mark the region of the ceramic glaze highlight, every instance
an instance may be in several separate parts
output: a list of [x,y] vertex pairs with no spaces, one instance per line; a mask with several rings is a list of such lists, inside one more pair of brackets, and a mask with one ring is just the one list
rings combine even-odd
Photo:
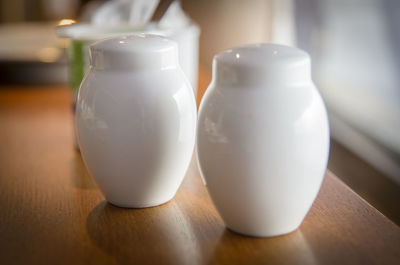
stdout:
[[169,201],[175,194],[183,179],[190,162],[194,146],[196,122],[196,106],[193,92],[178,63],[176,43],[166,39],[150,35],[139,35],[105,40],[91,46],[92,64],[80,88],[77,105],[76,122],[80,148],[86,165],[108,201],[118,206],[137,208],[155,206]]
[[201,103],[197,131],[197,148],[199,167],[213,201],[225,223],[229,228],[239,233],[252,236],[275,236],[291,232],[299,226],[310,208],[320,188],[327,165],[329,146],[329,128],[326,110],[320,95],[312,82],[310,72],[310,57],[304,52],[294,48],[269,44],[241,46],[224,52],[214,57],[213,68],[213,79]]

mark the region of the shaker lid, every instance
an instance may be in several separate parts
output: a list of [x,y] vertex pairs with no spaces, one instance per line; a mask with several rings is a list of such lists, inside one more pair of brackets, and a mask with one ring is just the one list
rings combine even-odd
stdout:
[[229,49],[218,54],[214,57],[213,66],[213,77],[215,81],[226,84],[234,85],[238,84],[243,85],[258,85],[267,83],[272,84],[302,84],[311,81],[311,64],[309,55],[304,51],[297,48],[274,44],[263,44],[252,44]]
[[178,66],[178,55],[177,44],[171,40],[157,35],[147,34],[137,34],[133,35],[129,35],[111,38],[96,42],[90,46],[90,51],[91,65],[96,68],[105,69],[135,69],[139,70],[150,69],[163,69],[174,68]]

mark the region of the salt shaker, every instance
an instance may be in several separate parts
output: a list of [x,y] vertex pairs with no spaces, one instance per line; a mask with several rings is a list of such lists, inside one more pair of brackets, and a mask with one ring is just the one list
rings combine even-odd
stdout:
[[138,208],[155,206],[169,201],[175,194],[183,179],[190,162],[194,148],[196,124],[196,106],[194,94],[178,63],[177,45],[173,41],[154,35],[140,34],[103,40],[90,46],[91,64],[79,89],[76,114],[76,124],[79,146],[86,165],[109,203],[122,207]]
[[227,50],[215,56],[213,63],[213,79],[200,105],[197,135],[197,149],[199,166],[214,204],[228,228],[241,234],[259,237],[275,236],[288,233],[298,228],[311,206],[320,188],[326,170],[329,148],[329,128],[326,109],[322,99],[311,79],[310,58],[306,52],[295,48],[271,44],[254,44]]

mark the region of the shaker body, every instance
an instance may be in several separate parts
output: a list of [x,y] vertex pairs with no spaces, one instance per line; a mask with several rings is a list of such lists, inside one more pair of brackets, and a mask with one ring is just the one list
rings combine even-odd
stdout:
[[[244,82],[247,76],[239,76],[224,69],[219,72],[225,80],[219,80],[221,76],[215,76],[200,105],[197,135],[197,148],[199,167],[213,201],[227,227],[239,233],[252,236],[273,236],[288,233],[296,229],[301,223],[317,195],[326,170],[329,148],[329,128],[326,110],[321,97],[311,80],[292,83],[278,82],[271,77],[256,76],[254,72],[248,74],[253,77]],[[241,54],[233,49],[233,55],[240,58]],[[238,75],[244,75],[242,70]]]
[[[196,124],[196,106],[192,88],[177,63],[170,67],[158,53],[164,52],[164,45],[170,41],[154,36],[161,51],[149,52],[154,58],[150,60],[139,50],[138,55],[125,60],[121,54],[121,64],[112,56],[103,55],[101,50],[94,56],[98,56],[84,78],[79,91],[76,115],[76,125],[81,152],[88,169],[109,202],[118,206],[136,208],[155,206],[166,202],[174,196],[182,181],[191,160],[194,147]],[[119,55],[120,50],[130,48],[118,46],[113,52]],[[129,45],[130,38],[120,40],[121,45]],[[137,49],[146,49],[136,45],[137,40],[133,39],[133,48]],[[104,59],[110,59],[109,64],[102,64]],[[146,35],[142,45],[146,46]],[[142,62],[137,64],[137,56]],[[118,41],[112,45],[119,45]]]

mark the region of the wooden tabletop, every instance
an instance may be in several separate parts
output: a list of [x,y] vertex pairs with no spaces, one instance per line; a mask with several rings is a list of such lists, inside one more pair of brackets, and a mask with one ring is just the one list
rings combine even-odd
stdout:
[[253,238],[241,236],[227,230],[211,202],[206,189],[201,182],[197,167],[193,162],[181,187],[173,200],[161,206],[144,209],[121,209],[107,203],[86,170],[79,153],[73,147],[73,129],[69,90],[65,87],[1,87],[0,95],[0,264],[200,264],[400,264],[400,229],[363,200],[328,171],[316,201],[299,229],[291,234],[273,238]]

